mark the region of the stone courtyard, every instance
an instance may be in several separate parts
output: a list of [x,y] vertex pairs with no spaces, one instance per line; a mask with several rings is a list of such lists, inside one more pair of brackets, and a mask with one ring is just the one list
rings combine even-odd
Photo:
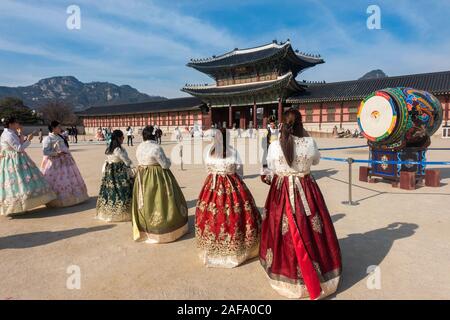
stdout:
[[[105,144],[85,141],[71,147],[75,158],[88,187],[90,201],[78,206],[51,210],[43,207],[16,218],[0,217],[0,299],[282,299],[269,285],[258,260],[254,260],[234,269],[221,269],[205,268],[197,257],[193,227],[197,197],[206,174],[202,165],[185,163],[182,171],[179,164],[174,164],[171,169],[183,190],[189,209],[190,233],[175,243],[155,245],[133,242],[131,232],[131,223],[106,224],[94,219],[96,199],[100,183]],[[348,198],[348,164],[323,160],[312,171],[322,190],[337,231],[343,258],[343,276],[338,292],[329,299],[450,299],[450,166],[441,166],[442,183],[439,188],[421,186],[413,191],[406,191],[382,182],[373,184],[358,181],[358,165],[353,165],[353,200],[359,202],[358,206],[348,206],[340,203]],[[244,166],[245,181],[253,194],[259,208],[263,207],[269,187],[259,180],[259,164]],[[323,156],[363,159],[369,158],[367,148],[321,152]],[[364,139],[345,139],[317,138],[319,148],[365,144]],[[81,274],[81,288],[68,290],[66,284],[71,266],[79,266]],[[450,160],[450,151],[428,151],[428,161]],[[43,155],[36,141],[27,151],[36,163],[40,164]],[[434,137],[432,147],[450,147],[450,141]],[[176,143],[163,139],[163,147],[169,156]],[[135,162],[135,147],[129,147],[128,152]]]

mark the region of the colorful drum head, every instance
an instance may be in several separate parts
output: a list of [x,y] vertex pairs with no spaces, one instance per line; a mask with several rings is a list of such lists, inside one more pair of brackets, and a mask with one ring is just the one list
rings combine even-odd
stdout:
[[362,102],[358,111],[358,124],[363,135],[371,142],[378,145],[384,145],[389,147],[416,142],[418,135],[423,135],[424,130],[429,137],[437,131],[442,122],[443,112],[442,107],[438,99],[428,92],[409,88],[397,87],[399,88],[387,88],[376,92],[370,95]]
[[358,124],[362,133],[369,141],[378,142],[386,140],[394,130],[397,119],[397,113],[393,99],[386,93],[379,91],[364,100],[361,104],[358,113]]

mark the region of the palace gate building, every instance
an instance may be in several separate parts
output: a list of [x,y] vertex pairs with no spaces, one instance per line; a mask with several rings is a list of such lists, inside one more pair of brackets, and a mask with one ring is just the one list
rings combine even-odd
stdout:
[[293,49],[289,40],[283,43],[274,42],[262,46],[246,49],[237,49],[219,56],[203,59],[192,59],[187,65],[207,75],[212,78],[211,84],[193,85],[187,84],[181,90],[193,96],[166,100],[109,106],[96,106],[79,113],[87,132],[92,134],[100,127],[124,128],[128,126],[141,127],[148,124],[155,124],[167,131],[177,127],[190,128],[196,125],[206,129],[214,125],[247,129],[251,127],[265,128],[270,118],[279,119],[285,108],[294,107],[301,111],[306,128],[312,131],[331,132],[334,126],[352,130],[357,128],[356,115],[361,100],[374,91],[390,87],[404,86],[431,92],[441,101],[444,111],[442,136],[450,136],[449,118],[450,114],[450,71],[328,83],[320,82],[313,83],[295,79],[304,70],[325,62],[320,56],[302,53]]

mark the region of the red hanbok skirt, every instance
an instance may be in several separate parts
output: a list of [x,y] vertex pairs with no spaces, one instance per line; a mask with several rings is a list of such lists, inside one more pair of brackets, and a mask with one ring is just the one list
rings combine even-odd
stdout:
[[278,293],[289,298],[303,298],[308,297],[315,299],[324,297],[335,292],[337,288],[341,273],[341,257],[338,241],[331,218],[318,185],[310,175],[302,177],[284,176],[286,177],[277,176],[273,178],[263,214],[260,249],[260,261],[268,276],[271,285]]
[[230,268],[238,266],[247,260],[258,256],[261,221],[261,217],[250,192],[238,174],[209,174],[199,195],[196,211],[196,219],[195,228],[197,244],[202,262],[209,267],[219,267]]

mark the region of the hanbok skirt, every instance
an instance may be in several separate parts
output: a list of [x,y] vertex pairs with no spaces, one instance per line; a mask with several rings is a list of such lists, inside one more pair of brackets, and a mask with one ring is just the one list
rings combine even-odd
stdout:
[[133,192],[132,211],[133,239],[136,241],[145,241],[148,243],[165,243],[174,241],[186,234],[188,231],[188,210],[186,201],[180,187],[171,171],[158,165],[151,165],[147,166],[140,166],[136,175]]
[[308,298],[313,299],[322,298],[335,292],[338,285],[341,273],[341,255],[337,237],[327,208],[320,190],[314,179],[309,174],[303,177],[293,176],[274,176],[263,213],[262,232],[260,250],[260,261],[268,276],[271,286],[280,294],[289,298]]
[[0,163],[0,196],[1,200],[0,215],[17,215],[39,206],[43,205],[55,199],[56,197],[51,188],[36,165],[25,152],[8,151],[4,149]]
[[258,256],[261,221],[261,216],[255,204],[253,197],[243,181],[237,174],[209,174],[199,195],[196,210],[196,221],[195,225],[197,245],[200,253],[200,258],[206,266],[212,267],[234,268],[247,260]]
[[57,198],[46,205],[49,207],[66,207],[79,204],[89,199],[85,183],[71,154],[67,153],[68,154],[61,154],[54,157],[44,156],[41,168],[43,174],[55,193]]
[[108,222],[116,222],[131,221],[131,211],[133,187],[133,179],[130,173],[130,168],[126,166],[122,161],[118,163],[106,163],[104,170],[99,194],[96,207],[97,211],[96,218]]

